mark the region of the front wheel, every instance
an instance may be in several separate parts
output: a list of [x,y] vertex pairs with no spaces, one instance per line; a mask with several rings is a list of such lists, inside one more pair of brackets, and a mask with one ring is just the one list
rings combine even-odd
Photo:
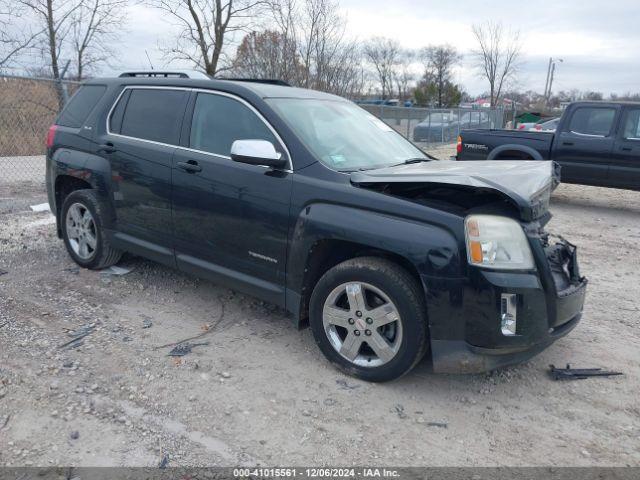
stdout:
[[423,357],[427,349],[427,323],[423,295],[417,281],[404,269],[391,261],[373,257],[363,257],[346,261],[332,268],[319,280],[312,294],[310,304],[310,323],[316,343],[327,358],[345,373],[370,381],[380,382],[395,379],[410,371]]

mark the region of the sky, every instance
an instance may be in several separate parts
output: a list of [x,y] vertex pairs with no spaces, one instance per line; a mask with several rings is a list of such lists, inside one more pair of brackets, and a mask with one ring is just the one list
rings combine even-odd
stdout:
[[[360,40],[379,35],[397,39],[403,47],[415,49],[432,44],[451,44],[465,55],[462,62],[455,72],[455,78],[472,96],[486,91],[487,87],[474,68],[469,53],[474,47],[471,25],[489,20],[502,22],[505,28],[519,31],[523,44],[522,66],[515,85],[518,90],[534,90],[542,92],[544,88],[549,57],[563,59],[557,66],[553,92],[573,89],[600,91],[604,93],[640,92],[640,29],[637,24],[640,17],[640,2],[636,0],[611,0],[605,3],[601,0],[514,0],[505,1],[453,0],[340,0],[341,9],[347,20],[347,35]],[[121,65],[113,65],[112,69],[148,67],[145,49],[156,68],[164,64],[158,46],[171,38],[174,30],[162,13],[142,5],[130,6],[128,32],[123,39]]]

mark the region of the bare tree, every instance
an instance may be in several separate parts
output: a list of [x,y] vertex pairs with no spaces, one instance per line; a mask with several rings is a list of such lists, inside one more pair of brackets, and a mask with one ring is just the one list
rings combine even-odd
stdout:
[[127,5],[127,0],[84,0],[72,16],[71,47],[74,58],[73,62],[77,79],[82,79],[100,63],[107,63],[115,56],[114,45],[118,40],[120,32],[125,21],[125,13]]
[[28,28],[22,28],[25,26],[17,24],[16,20],[20,19],[24,12],[22,6],[11,0],[0,0],[0,70],[12,66],[16,58],[30,48],[33,44],[39,32],[34,32]]
[[289,42],[284,34],[271,30],[266,30],[261,32],[252,32],[244,37],[237,49],[232,68],[233,74],[240,77],[277,79],[296,84],[301,75],[301,65],[295,43]]
[[394,75],[394,71],[398,63],[401,52],[401,48],[397,41],[388,38],[380,37],[374,37],[365,44],[363,52],[366,59],[373,67],[377,75],[380,85],[382,99],[386,98],[387,93],[391,92],[393,79]]
[[[52,77],[57,80],[61,80],[61,56],[67,40],[73,27],[73,15],[82,6],[82,2],[77,0],[16,0],[31,11],[42,33],[38,37],[42,53],[45,57],[50,68]],[[65,95],[62,84],[58,81],[57,88],[59,107],[63,108]]]
[[461,61],[462,57],[455,48],[449,45],[440,45],[436,46],[430,46],[421,50],[420,55],[423,61],[427,75],[435,85],[437,93],[437,106],[441,108],[444,104],[444,99],[445,91],[451,83],[452,73],[453,67]]
[[472,54],[476,61],[476,66],[489,83],[491,107],[495,107],[508,81],[512,79],[518,71],[521,54],[521,44],[518,32],[505,32],[501,23],[488,22],[484,24],[473,25],[472,31],[478,45]]
[[228,67],[222,63],[225,45],[236,32],[249,30],[256,21],[261,9],[267,7],[269,2],[265,0],[151,0],[151,4],[169,14],[174,21],[182,28],[173,46],[165,49],[165,55],[171,60],[187,60],[210,75],[215,76],[221,71]]
[[410,91],[410,85],[416,77],[411,69],[411,64],[413,63],[415,56],[415,52],[410,50],[405,50],[400,53],[395,71],[394,72],[394,79],[399,99],[401,100],[405,100],[409,97]]
[[345,96],[352,97],[360,94],[363,82],[363,70],[361,64],[361,54],[354,42],[345,39],[345,22],[339,12],[336,0],[272,0],[271,9],[273,16],[273,23],[267,31],[246,35],[236,53],[233,72],[264,78],[277,76],[293,85],[317,89]]

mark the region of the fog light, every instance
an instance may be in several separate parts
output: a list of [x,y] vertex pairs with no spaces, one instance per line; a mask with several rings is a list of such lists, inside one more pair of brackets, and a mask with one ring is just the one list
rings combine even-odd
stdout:
[[517,294],[502,294],[501,296],[501,331],[503,335],[508,336],[516,335],[517,319]]

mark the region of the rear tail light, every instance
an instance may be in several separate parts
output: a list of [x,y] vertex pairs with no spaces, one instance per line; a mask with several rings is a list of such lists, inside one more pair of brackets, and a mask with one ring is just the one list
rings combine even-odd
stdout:
[[51,125],[48,131],[46,141],[46,146],[48,149],[53,147],[54,142],[55,138],[55,134],[57,129],[57,125]]
[[458,154],[462,153],[463,147],[462,141],[462,137],[458,135],[457,140],[456,150]]

